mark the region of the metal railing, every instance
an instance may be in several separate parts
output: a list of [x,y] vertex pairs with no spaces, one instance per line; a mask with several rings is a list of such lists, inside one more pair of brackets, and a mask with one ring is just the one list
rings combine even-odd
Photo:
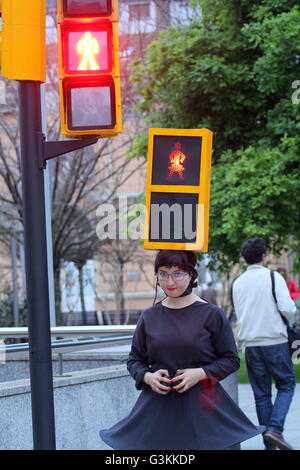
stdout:
[[[93,325],[91,326],[67,326],[51,327],[50,331],[52,336],[90,336],[102,334],[127,333],[132,333],[135,331],[136,325],[99,325],[95,326]],[[0,338],[13,337],[15,338],[20,337],[28,337],[28,327],[0,327]]]
[[[63,376],[63,353],[87,350],[97,348],[104,346],[114,345],[122,343],[131,342],[132,338],[136,325],[107,325],[103,326],[84,326],[54,327],[51,328],[51,336],[60,337],[72,337],[67,339],[55,339],[51,340],[51,349],[58,354],[58,360],[59,376]],[[0,347],[0,357],[6,357],[7,354],[19,354],[29,351],[29,343],[7,344],[2,343]],[[28,337],[28,327],[12,327],[10,328],[0,328],[0,338],[24,338]],[[82,336],[89,336],[90,338],[83,339]]]

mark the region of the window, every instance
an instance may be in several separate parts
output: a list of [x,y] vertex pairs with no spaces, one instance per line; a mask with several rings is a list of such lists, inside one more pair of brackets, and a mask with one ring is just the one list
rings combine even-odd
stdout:
[[129,7],[129,16],[131,21],[136,20],[134,21],[139,21],[148,19],[150,16],[150,8],[149,3],[139,3],[135,4],[130,4]]

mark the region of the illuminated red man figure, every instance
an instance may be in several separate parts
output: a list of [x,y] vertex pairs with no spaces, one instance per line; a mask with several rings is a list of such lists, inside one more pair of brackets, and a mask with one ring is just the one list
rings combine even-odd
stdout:
[[98,70],[101,68],[97,62],[96,57],[100,51],[99,43],[97,39],[92,36],[91,32],[86,32],[82,38],[78,41],[77,46],[77,53],[82,56],[81,62],[78,67],[78,70]]
[[169,181],[172,177],[174,173],[177,173],[181,180],[184,180],[183,172],[185,168],[182,164],[187,156],[185,154],[181,152],[181,145],[178,141],[175,145],[175,150],[169,154],[169,160],[170,166],[168,167],[169,173],[167,177]]

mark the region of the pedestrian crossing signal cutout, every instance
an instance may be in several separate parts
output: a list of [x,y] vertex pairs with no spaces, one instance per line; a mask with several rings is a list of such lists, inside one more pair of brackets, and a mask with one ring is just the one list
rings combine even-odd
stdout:
[[170,166],[168,167],[169,173],[167,177],[168,180],[171,180],[174,173],[177,173],[181,180],[184,180],[183,171],[184,173],[185,168],[183,165],[184,160],[186,159],[186,155],[185,154],[181,152],[181,144],[180,142],[176,142],[175,146],[175,150],[169,155],[169,160]]
[[76,51],[81,58],[80,63],[77,69],[81,71],[94,70],[92,71],[100,70],[100,66],[97,60],[97,57],[100,52],[100,45],[98,39],[94,37],[90,31],[86,31],[77,43],[76,47]]

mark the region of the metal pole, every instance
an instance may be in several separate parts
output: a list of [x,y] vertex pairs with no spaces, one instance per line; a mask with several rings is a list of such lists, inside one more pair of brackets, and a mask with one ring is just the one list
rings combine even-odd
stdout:
[[14,232],[11,237],[11,252],[12,268],[13,300],[13,311],[14,325],[15,327],[19,326],[19,312],[18,291],[17,269],[17,244]]
[[41,105],[40,82],[30,81],[19,81],[19,114],[21,153],[21,165],[23,200],[24,238],[26,273],[26,284],[28,307],[28,323],[31,393],[33,436],[34,449],[45,450],[55,450],[55,432],[53,386],[50,328],[47,261],[45,218],[44,178],[41,162],[42,160],[40,141],[40,134],[42,129],[41,118]]
[[[55,303],[54,273],[53,262],[53,249],[52,226],[52,161],[50,160],[47,164],[44,175],[45,193],[46,236],[47,238],[47,250],[48,272],[49,295],[50,317],[50,321],[51,327],[56,326]],[[46,99],[45,84],[41,84],[41,102],[42,124],[42,131],[47,139]]]

